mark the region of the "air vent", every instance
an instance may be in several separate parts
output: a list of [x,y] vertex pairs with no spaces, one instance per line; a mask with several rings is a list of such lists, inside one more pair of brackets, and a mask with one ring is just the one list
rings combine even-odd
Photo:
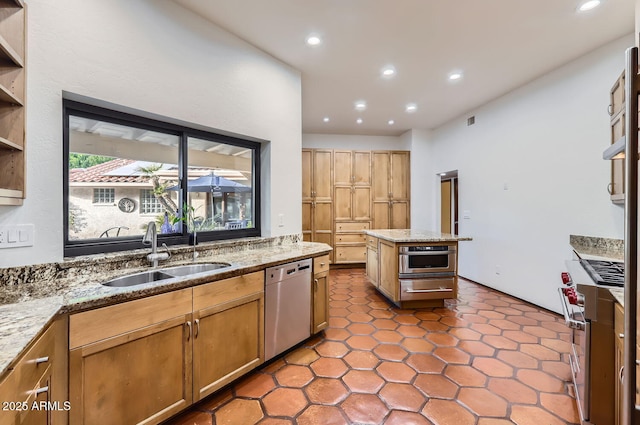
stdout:
[[467,125],[470,126],[474,124],[475,124],[475,116],[472,116],[467,119]]

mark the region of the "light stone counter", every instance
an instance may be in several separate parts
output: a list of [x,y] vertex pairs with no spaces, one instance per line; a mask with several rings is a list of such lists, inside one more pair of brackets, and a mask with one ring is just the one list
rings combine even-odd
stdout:
[[409,243],[414,242],[418,243],[441,242],[471,241],[473,238],[453,235],[452,234],[436,232],[426,230],[412,229],[373,229],[371,230],[364,230],[365,234],[395,243]]
[[[164,281],[120,288],[104,286],[100,283],[115,277],[150,269],[148,266],[141,268],[137,260],[129,260],[136,267],[128,268],[122,264],[124,254],[120,254],[119,262],[105,265],[101,272],[94,263],[109,262],[99,256],[76,259],[81,269],[93,270],[89,273],[75,272],[63,278],[44,275],[40,281],[33,277],[25,277],[28,272],[8,269],[0,270],[0,274],[21,276],[24,281],[0,287],[0,293],[7,291],[14,295],[22,284],[29,291],[12,304],[0,305],[0,380],[34,338],[38,336],[56,315],[76,312],[123,302],[254,272],[276,265],[322,255],[331,251],[331,247],[325,244],[308,242],[288,242],[248,245],[235,244],[235,248],[222,252],[213,244],[198,247],[199,253],[196,263],[218,262],[231,263],[230,267],[183,277],[169,279]],[[158,269],[193,262],[176,255],[173,262],[161,262]],[[114,254],[102,256],[116,258]],[[61,269],[59,264],[52,269]],[[43,269],[44,265],[35,269]],[[146,249],[141,255],[146,255]],[[113,264],[120,264],[119,268]]]

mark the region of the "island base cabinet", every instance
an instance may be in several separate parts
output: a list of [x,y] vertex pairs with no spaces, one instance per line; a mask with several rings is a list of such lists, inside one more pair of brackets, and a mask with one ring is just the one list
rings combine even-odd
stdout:
[[194,401],[200,400],[230,382],[253,369],[263,362],[263,318],[264,305],[262,292],[224,305],[201,311],[195,317],[194,360]]
[[69,385],[71,406],[70,424],[115,424],[155,424],[176,414],[191,404],[191,390],[190,373],[184,374],[191,363],[191,330],[190,315],[170,320],[98,342],[70,350],[69,364],[71,369]]
[[313,265],[313,284],[311,294],[311,310],[312,314],[311,323],[311,335],[315,334],[327,328],[329,320],[329,282],[328,278],[329,274],[329,254],[323,256],[314,258]]

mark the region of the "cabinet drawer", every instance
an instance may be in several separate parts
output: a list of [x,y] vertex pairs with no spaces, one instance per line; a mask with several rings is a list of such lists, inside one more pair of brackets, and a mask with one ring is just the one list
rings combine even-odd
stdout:
[[375,250],[377,250],[378,246],[378,238],[372,236],[366,235],[365,234],[367,246]]
[[114,305],[76,314],[71,315],[69,319],[69,348],[72,349],[164,321],[181,315],[190,314],[192,310],[192,288],[180,290]]
[[239,299],[246,296],[264,292],[264,272],[254,272],[254,273],[222,280],[194,287],[193,290],[193,310],[195,311],[227,302]]
[[366,262],[366,245],[360,246],[336,246],[335,249],[336,262],[342,263],[351,262],[358,263],[362,263]]
[[366,240],[366,235],[362,233],[346,233],[342,234],[335,234],[335,244],[344,243],[348,243],[352,244],[353,243],[364,244]]
[[54,322],[25,354],[21,358],[9,374],[0,384],[0,401],[11,401],[20,402],[25,401],[34,395],[32,390],[36,389],[42,378],[52,366],[55,360],[55,347],[56,333],[59,323]]
[[314,258],[313,265],[313,272],[314,274],[318,274],[329,270],[329,255],[326,255]]
[[455,277],[449,278],[419,279],[400,279],[400,301],[421,300],[426,300],[452,298],[455,288]]
[[370,227],[370,222],[336,222],[335,227],[337,233],[342,232],[356,232],[364,230],[368,230]]

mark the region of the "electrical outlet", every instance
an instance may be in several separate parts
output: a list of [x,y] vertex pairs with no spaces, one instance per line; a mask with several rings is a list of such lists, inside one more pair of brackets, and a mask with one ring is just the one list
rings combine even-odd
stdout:
[[0,245],[5,244],[7,241],[7,230],[4,228],[0,228]]
[[278,226],[280,227],[284,227],[284,214],[279,214],[278,217]]

